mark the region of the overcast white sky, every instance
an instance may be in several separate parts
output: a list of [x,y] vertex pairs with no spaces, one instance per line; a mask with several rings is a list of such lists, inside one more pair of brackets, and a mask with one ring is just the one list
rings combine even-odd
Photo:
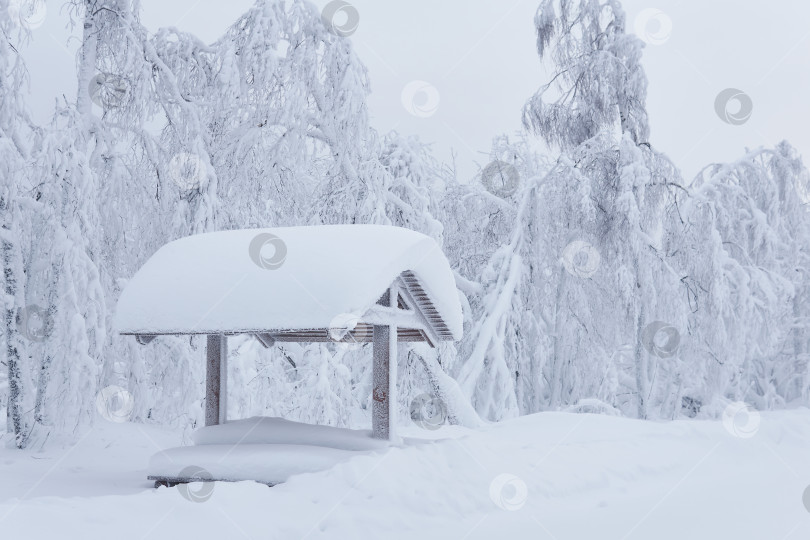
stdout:
[[[706,163],[736,159],[747,148],[774,144],[786,138],[807,157],[810,152],[810,25],[810,3],[802,0],[677,0],[624,0],[629,30],[637,26],[651,40],[663,42],[646,46],[644,62],[649,80],[648,108],[651,120],[651,143],[668,154],[690,178]],[[405,3],[386,0],[353,0],[360,18],[358,29],[350,38],[370,73],[372,89],[369,105],[375,126],[383,132],[393,129],[433,142],[438,158],[449,161],[451,147],[456,151],[460,177],[469,177],[488,162],[487,153],[493,135],[518,131],[522,104],[546,79],[536,54],[533,18],[539,0],[409,0]],[[42,122],[48,119],[55,99],[62,95],[75,98],[75,39],[69,42],[68,16],[61,0],[47,0],[48,15],[24,52],[31,76],[31,102],[35,118]],[[151,31],[162,26],[175,26],[210,42],[218,38],[226,27],[254,2],[247,0],[143,0],[142,21]],[[715,112],[715,97],[726,88],[738,88],[750,96],[754,107],[750,119],[739,126],[723,122]],[[402,104],[402,90],[413,80],[425,81],[437,89],[438,105],[429,117],[412,116]],[[662,12],[664,16],[650,19],[649,15]],[[315,0],[322,7],[327,0]]]

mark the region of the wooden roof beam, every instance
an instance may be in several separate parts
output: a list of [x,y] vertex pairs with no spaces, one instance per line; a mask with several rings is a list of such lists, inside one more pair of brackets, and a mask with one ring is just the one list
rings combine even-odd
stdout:
[[258,332],[252,335],[260,342],[263,347],[267,349],[271,348],[275,344],[276,340],[270,333]]
[[399,278],[400,284],[400,294],[403,295],[407,303],[415,308],[413,312],[418,321],[421,328],[424,332],[424,337],[431,347],[435,348],[440,340],[440,338],[434,321],[428,320],[423,309],[423,305],[413,297],[410,286],[408,286],[408,282],[402,276]]

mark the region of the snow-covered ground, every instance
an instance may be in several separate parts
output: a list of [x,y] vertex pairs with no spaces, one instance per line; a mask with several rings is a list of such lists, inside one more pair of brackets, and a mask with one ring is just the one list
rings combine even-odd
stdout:
[[357,456],[326,471],[295,476],[285,483],[271,488],[253,482],[202,484],[153,490],[145,478],[149,457],[158,450],[180,444],[181,435],[168,429],[134,424],[100,423],[73,447],[40,453],[0,449],[0,538],[394,538],[673,539],[795,540],[810,538],[810,516],[802,497],[810,482],[810,409],[761,413],[759,425],[754,422],[688,421],[658,423],[589,414],[541,413],[472,430],[449,426],[430,432],[411,426],[403,430],[406,437],[438,438],[433,441]]

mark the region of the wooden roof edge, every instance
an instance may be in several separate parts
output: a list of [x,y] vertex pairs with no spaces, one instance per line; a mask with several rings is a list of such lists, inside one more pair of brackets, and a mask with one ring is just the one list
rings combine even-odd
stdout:
[[[371,343],[373,338],[372,325],[365,323],[360,323],[356,329],[346,333],[341,339],[335,339],[329,328],[275,331],[263,332],[259,331],[219,332],[207,331],[191,333],[180,332],[148,333],[127,332],[120,335],[131,335],[135,336],[139,344],[146,345],[159,336],[178,336],[223,334],[228,336],[243,335],[252,335],[267,349],[277,342],[364,343]],[[426,337],[424,328],[399,328],[397,333],[399,342],[416,342],[431,341]]]
[[435,334],[437,341],[454,341],[455,338],[444,320],[432,302],[429,294],[425,291],[416,275],[411,270],[406,270],[401,273],[399,278],[425,319],[426,323],[429,323]]

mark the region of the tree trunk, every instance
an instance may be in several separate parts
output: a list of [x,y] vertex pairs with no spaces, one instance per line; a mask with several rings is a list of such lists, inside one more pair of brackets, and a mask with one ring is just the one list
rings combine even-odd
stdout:
[[7,431],[14,435],[14,443],[17,448],[25,448],[30,427],[26,412],[27,385],[25,363],[28,357],[25,339],[20,333],[17,323],[18,310],[24,306],[24,283],[21,281],[24,277],[22,258],[13,227],[13,214],[11,189],[6,188],[0,195],[0,216],[2,220],[0,227],[0,261],[2,265],[4,282],[3,327],[6,338],[6,359],[8,375]]
[[[47,392],[52,374],[51,370],[54,358],[54,350],[50,347],[46,347],[44,353],[37,377],[37,382],[34,413],[34,421],[41,426],[48,426],[52,424],[51,420],[48,417],[47,406]],[[52,273],[51,282],[48,297],[48,312],[53,317],[58,308],[59,297],[58,290],[62,270],[62,266],[61,262],[51,264]]]
[[81,52],[81,58],[78,76],[78,83],[76,103],[79,114],[84,118],[87,125],[89,125],[89,117],[91,113],[92,104],[90,92],[90,83],[95,74],[96,70],[97,40],[96,36],[97,30],[94,18],[94,2],[86,1],[85,6],[86,10],[83,29],[83,38]]
[[549,382],[550,390],[549,405],[552,410],[558,408],[561,404],[563,369],[563,363],[561,347],[561,337],[563,320],[561,316],[563,296],[567,273],[567,269],[561,268],[557,288],[555,301],[554,326],[554,333],[552,337],[552,343],[551,374]]
[[649,391],[649,385],[648,360],[647,353],[643,345],[644,318],[645,314],[644,306],[642,305],[639,310],[636,322],[636,336],[635,353],[636,373],[638,400],[638,414],[640,419],[646,419],[648,413],[647,398]]

